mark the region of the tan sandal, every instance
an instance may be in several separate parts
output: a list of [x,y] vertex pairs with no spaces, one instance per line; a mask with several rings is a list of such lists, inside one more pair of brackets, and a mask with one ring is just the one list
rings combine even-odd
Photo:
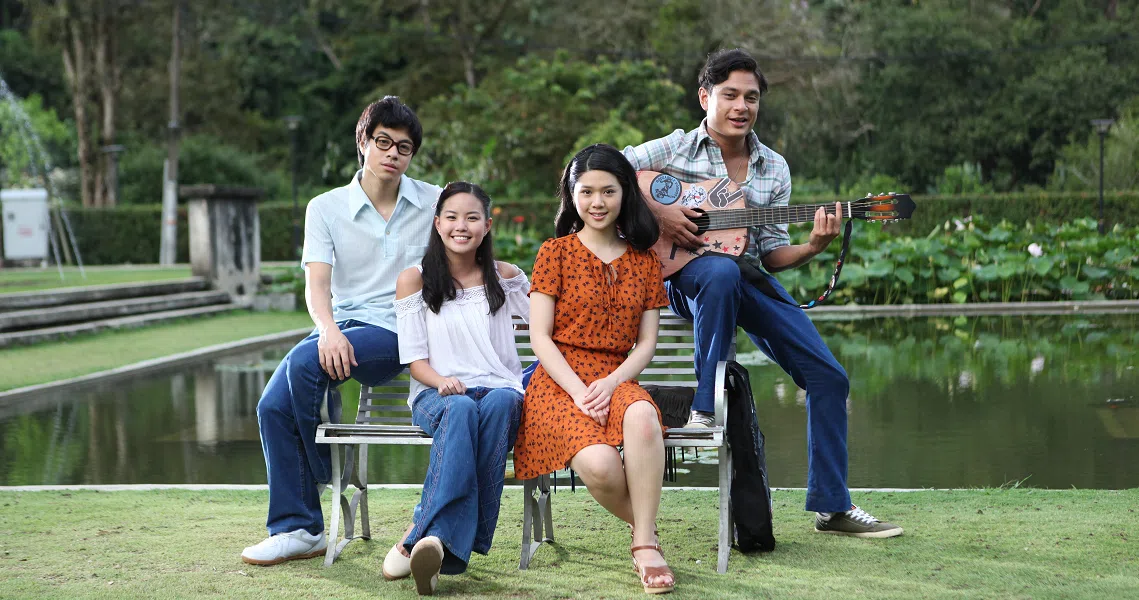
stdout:
[[[633,555],[633,565],[641,580],[645,593],[650,594],[663,594],[673,591],[676,579],[674,574],[668,566],[646,566],[642,567],[639,565],[635,556],[635,552],[639,550],[655,550],[663,557],[663,551],[659,544],[631,546],[630,550]],[[674,583],[670,585],[652,586],[649,583],[650,579],[663,577],[670,575]]]

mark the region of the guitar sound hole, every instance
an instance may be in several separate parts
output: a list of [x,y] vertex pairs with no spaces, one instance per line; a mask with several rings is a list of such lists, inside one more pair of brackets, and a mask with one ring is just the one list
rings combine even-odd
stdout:
[[710,225],[710,217],[702,211],[701,212],[700,216],[691,219],[698,227],[698,233],[705,233],[708,229]]

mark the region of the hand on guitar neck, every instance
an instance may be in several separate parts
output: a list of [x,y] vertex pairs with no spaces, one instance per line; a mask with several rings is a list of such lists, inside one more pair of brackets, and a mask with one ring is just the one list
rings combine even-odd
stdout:
[[843,215],[842,202],[835,202],[834,212],[829,212],[821,206],[815,211],[812,230],[809,237],[808,246],[813,256],[823,252],[839,234],[841,230]]
[[803,256],[787,257],[784,266],[800,263],[823,251],[838,234],[844,217],[880,222],[909,219],[916,205],[908,195],[892,193],[866,197],[854,201],[831,204],[748,207],[742,189],[727,177],[693,184],[682,183],[673,176],[649,171],[639,171],[638,184],[660,222],[661,238],[653,248],[661,260],[666,278],[706,251],[711,251],[738,256],[746,251],[750,241],[749,228],[764,225],[814,222],[809,242],[804,245],[790,247]]

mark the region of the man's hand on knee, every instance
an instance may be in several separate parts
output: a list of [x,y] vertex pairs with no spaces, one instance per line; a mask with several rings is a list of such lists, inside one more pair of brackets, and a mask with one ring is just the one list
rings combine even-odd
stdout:
[[321,368],[336,380],[345,380],[349,378],[352,366],[358,366],[354,356],[354,350],[351,344],[340,330],[330,328],[321,332],[318,341],[318,352]]

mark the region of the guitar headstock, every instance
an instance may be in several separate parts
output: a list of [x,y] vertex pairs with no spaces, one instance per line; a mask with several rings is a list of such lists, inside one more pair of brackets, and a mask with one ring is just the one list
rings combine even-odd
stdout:
[[850,203],[851,218],[858,218],[866,221],[886,223],[911,218],[913,212],[916,208],[916,204],[908,194],[892,193],[873,195],[869,194],[865,197]]

